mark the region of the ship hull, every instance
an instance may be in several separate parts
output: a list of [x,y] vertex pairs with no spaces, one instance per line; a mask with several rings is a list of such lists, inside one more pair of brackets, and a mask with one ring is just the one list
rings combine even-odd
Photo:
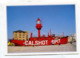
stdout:
[[31,40],[27,41],[23,40],[9,40],[12,42],[17,46],[38,46],[51,45],[56,45],[60,44],[58,45],[63,44],[67,44],[68,40],[68,37],[65,37],[60,39],[54,40],[55,39],[47,40]]

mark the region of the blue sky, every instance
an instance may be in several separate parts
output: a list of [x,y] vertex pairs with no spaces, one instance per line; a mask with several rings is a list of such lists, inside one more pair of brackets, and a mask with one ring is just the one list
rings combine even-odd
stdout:
[[33,32],[33,36],[37,36],[37,29],[35,28],[36,24],[37,17],[38,18],[40,18],[42,22],[42,26],[43,26],[41,30],[41,35],[45,34],[46,36],[49,31],[51,28],[52,34],[61,35],[62,35],[63,31],[64,33],[64,34],[69,36],[70,35],[76,33],[75,24],[75,5],[39,5],[35,6],[37,5],[32,6],[28,6],[24,5],[26,6],[7,6],[7,26],[8,30],[7,28],[8,32],[8,37],[9,39],[13,38],[13,31],[21,30],[25,31],[29,31],[29,36],[31,32]]

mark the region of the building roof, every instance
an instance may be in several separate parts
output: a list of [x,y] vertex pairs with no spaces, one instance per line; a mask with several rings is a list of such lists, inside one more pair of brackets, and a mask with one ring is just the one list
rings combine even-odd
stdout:
[[19,30],[17,31],[13,31],[16,32],[21,32],[25,33],[25,31]]

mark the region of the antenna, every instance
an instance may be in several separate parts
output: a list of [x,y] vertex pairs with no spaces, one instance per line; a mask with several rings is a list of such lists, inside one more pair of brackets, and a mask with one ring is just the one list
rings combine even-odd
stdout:
[[49,31],[48,33],[48,38],[49,36]]
[[50,37],[51,35],[51,28],[50,30]]
[[64,36],[64,31],[63,33],[63,38]]

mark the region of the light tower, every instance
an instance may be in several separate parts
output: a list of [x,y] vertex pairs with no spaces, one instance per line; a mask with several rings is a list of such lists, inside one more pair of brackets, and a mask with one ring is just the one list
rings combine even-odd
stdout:
[[36,22],[36,27],[38,30],[38,37],[40,37],[40,31],[42,27],[41,20],[38,18]]

